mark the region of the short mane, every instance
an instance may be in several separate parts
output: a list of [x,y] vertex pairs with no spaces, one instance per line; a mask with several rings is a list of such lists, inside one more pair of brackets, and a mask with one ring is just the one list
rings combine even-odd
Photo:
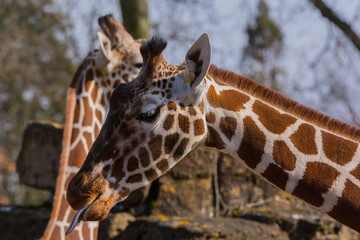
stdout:
[[167,45],[167,41],[164,39],[158,36],[154,36],[148,41],[142,44],[141,48],[140,46],[140,51],[144,59],[146,59],[149,57],[153,57],[161,54],[164,49],[165,49]]
[[237,88],[270,104],[284,111],[294,115],[303,120],[311,123],[324,129],[358,142],[360,142],[360,128],[333,118],[311,108],[301,104],[279,93],[256,82],[248,78],[228,70],[218,68],[214,65],[211,65],[208,74],[215,80]]

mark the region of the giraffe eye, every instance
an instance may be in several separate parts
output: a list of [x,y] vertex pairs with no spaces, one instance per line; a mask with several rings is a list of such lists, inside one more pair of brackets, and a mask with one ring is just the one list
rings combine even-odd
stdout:
[[141,68],[143,64],[144,63],[136,63],[133,65],[137,68]]
[[160,111],[160,107],[159,107],[155,109],[153,109],[153,110],[142,113],[136,118],[137,120],[149,123],[153,122],[157,117],[159,115]]

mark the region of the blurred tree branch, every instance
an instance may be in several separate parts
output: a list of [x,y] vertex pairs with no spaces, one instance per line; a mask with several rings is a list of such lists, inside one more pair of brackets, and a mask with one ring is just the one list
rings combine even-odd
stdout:
[[343,20],[330,8],[321,0],[309,0],[316,8],[320,10],[321,14],[331,22],[335,24],[344,34],[355,46],[360,52],[360,39],[359,37],[352,28],[350,24]]

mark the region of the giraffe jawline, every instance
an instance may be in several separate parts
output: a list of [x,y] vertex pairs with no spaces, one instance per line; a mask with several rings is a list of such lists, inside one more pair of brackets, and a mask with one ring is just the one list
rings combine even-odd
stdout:
[[82,208],[78,211],[77,212],[73,218],[65,234],[66,236],[72,232],[81,221],[83,219],[84,215],[89,208],[92,204],[90,204]]

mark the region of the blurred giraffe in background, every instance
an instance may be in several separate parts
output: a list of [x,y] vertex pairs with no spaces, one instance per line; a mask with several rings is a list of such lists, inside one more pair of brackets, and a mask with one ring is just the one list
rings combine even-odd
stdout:
[[[98,134],[103,123],[109,106],[109,101],[112,91],[121,83],[127,83],[136,77],[142,65],[142,60],[139,49],[143,39],[135,40],[130,36],[122,25],[111,15],[107,15],[99,18],[99,24],[105,35],[101,32],[98,32],[98,38],[101,46],[101,50],[94,50],[89,53],[78,68],[67,92],[66,121],[64,131],[62,147],[63,147],[52,212],[49,222],[41,239],[65,239],[65,233],[75,213],[71,208],[66,199],[66,189],[70,180],[79,169]],[[98,227],[98,222],[84,222],[70,235],[66,239],[97,239]]]

